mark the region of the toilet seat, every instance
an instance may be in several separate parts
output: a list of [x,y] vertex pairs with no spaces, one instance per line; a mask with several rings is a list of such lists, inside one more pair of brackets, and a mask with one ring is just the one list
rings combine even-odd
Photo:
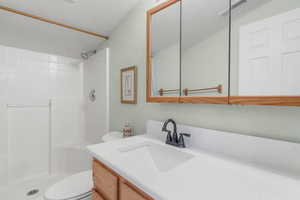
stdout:
[[91,191],[93,186],[92,175],[92,171],[91,170],[87,171],[86,171],[70,176],[55,184],[47,190],[44,196],[45,200],[81,200],[91,196]]

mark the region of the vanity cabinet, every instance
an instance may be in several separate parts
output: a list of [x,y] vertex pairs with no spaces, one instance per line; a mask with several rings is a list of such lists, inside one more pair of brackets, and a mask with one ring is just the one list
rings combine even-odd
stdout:
[[102,196],[95,190],[93,190],[92,193],[92,200],[104,200],[104,198],[102,198]]
[[128,181],[119,175],[111,169],[99,161],[94,158],[93,165],[93,175],[94,189],[92,192],[92,200],[155,200],[139,189],[133,184]]
[[137,188],[136,188],[132,185],[126,181],[121,179],[119,187],[120,187],[120,200],[149,200],[149,197],[148,199],[144,197],[140,191],[139,193]]
[[99,162],[95,160],[93,163],[93,177],[94,185],[97,191],[101,193],[104,198],[110,200],[118,200],[118,176],[112,172],[109,168],[107,168]]

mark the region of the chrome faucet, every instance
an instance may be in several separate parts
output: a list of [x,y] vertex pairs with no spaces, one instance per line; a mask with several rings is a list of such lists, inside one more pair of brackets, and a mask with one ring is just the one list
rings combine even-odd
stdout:
[[[167,132],[166,144],[167,144],[178,147],[183,148],[185,148],[184,136],[187,137],[191,137],[191,135],[186,133],[182,133],[178,134],[181,135],[178,137],[177,131],[177,127],[176,123],[173,119],[169,119],[164,122],[162,129],[163,132]],[[172,123],[173,125],[173,134],[171,134],[171,131],[167,129],[167,127],[169,123]]]

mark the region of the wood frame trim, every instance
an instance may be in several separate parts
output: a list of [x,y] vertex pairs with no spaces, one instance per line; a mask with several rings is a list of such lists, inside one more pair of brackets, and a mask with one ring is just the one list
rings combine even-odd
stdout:
[[180,103],[185,103],[200,104],[229,104],[229,97],[227,96],[218,96],[214,97],[202,96],[182,96],[178,98],[180,99]]
[[[124,68],[120,70],[120,85],[121,97],[120,95],[121,103],[124,104],[137,104],[137,86],[138,88],[137,83],[138,83],[137,80],[137,68],[136,66],[132,66],[130,67]],[[123,82],[122,73],[127,71],[134,71],[134,100],[132,101],[127,101],[123,100]]]
[[[143,191],[141,190],[136,186],[130,182],[128,181],[124,178],[114,171],[109,167],[100,161],[95,158],[93,158],[93,162],[95,162],[100,165],[107,170],[113,175],[117,177],[118,179],[118,193],[117,195],[119,200],[120,198],[120,185],[121,183],[125,184],[135,191],[148,200],[154,200],[154,199]],[[94,190],[102,195],[95,187]],[[92,171],[93,177],[94,175],[94,171]]]
[[169,0],[167,1],[166,1],[149,10],[148,10],[147,14],[148,12],[151,16],[152,15],[172,5],[182,0]]
[[300,106],[300,96],[230,96],[229,99],[229,104],[238,105],[255,105],[282,106]]
[[197,104],[195,103],[217,104],[227,104],[229,103],[228,96],[221,97],[215,96],[160,96],[152,96],[152,41],[152,26],[151,28],[152,20],[152,15],[176,3],[182,1],[180,0],[169,0],[147,11],[147,42],[146,40],[147,46],[147,57],[146,61],[147,71],[146,86],[147,84],[146,94],[146,98],[147,102],[168,103],[192,103]]
[[181,0],[169,0],[151,9],[147,13],[147,60],[147,78],[146,82],[147,88],[146,93],[147,91],[146,98],[147,102],[172,103],[188,103],[199,104],[197,103],[206,104],[220,104],[243,105],[253,105],[276,106],[300,106],[300,96],[214,96],[175,96],[177,97],[172,96],[168,97],[168,96],[161,97],[161,96],[152,96],[152,52],[151,54],[152,46],[152,29],[151,25],[152,21],[152,15],[156,13]]
[[107,40],[109,39],[109,37],[104,35],[89,31],[85,30],[75,27],[69,25],[63,24],[59,22],[51,20],[47,18],[42,17],[34,15],[31,14],[26,12],[0,5],[0,9],[5,11],[20,15],[31,18],[41,21],[51,24],[59,26],[65,28],[73,30],[79,32],[91,35],[97,37]]
[[179,103],[179,96],[174,97],[172,96],[152,96],[152,26],[151,28],[152,20],[152,15],[182,0],[169,0],[165,2],[164,2],[153,8],[147,11],[147,28],[146,32],[147,36],[146,44],[147,48],[146,57],[146,64],[147,68],[146,73],[146,100],[147,102],[168,103]]

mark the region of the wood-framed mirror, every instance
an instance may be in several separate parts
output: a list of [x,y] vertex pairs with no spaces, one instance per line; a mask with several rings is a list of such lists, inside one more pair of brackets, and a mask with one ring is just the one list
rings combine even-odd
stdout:
[[172,0],[165,2],[147,12],[147,102],[179,102],[179,97],[181,92],[180,83],[180,11],[180,0]]
[[216,1],[208,0],[194,1],[196,0],[183,0],[181,4],[181,81],[182,93],[179,102],[191,103],[228,104],[229,82],[229,35],[229,15],[221,15],[220,11],[228,10],[230,2],[229,0]]
[[[200,1],[190,0],[169,0],[148,11],[147,16],[147,102],[154,102],[205,103],[216,104],[268,105],[287,106],[300,106],[300,8],[300,0],[230,0],[218,1],[204,0]],[[170,60],[166,59],[169,55]]]
[[233,3],[231,14],[231,73],[230,80],[231,78],[230,104],[261,105],[300,106],[300,0],[240,0]]
[[[201,1],[187,0],[183,1],[179,0],[169,0],[148,11],[147,14],[147,102],[168,102],[191,103],[199,103],[228,104],[228,67],[229,63],[228,59],[229,51],[229,17],[218,16],[216,10],[222,10],[229,7],[229,0],[216,6],[214,1],[206,0]],[[223,38],[213,44],[208,40],[210,36],[217,33],[223,29],[227,29],[220,34]],[[203,7],[203,4],[208,5],[214,9],[207,10]],[[218,45],[217,49],[208,48],[213,45]],[[203,28],[208,30],[203,32]]]

